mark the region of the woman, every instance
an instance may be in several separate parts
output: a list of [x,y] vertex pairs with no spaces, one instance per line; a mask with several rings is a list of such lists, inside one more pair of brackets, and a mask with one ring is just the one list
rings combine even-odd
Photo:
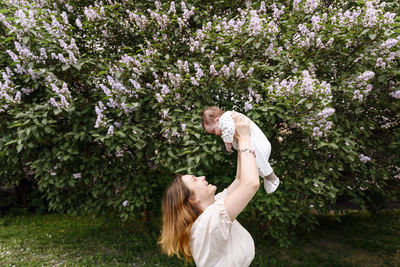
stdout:
[[162,231],[159,242],[164,253],[170,256],[175,254],[179,257],[183,256],[187,262],[194,260],[198,267],[208,266],[212,267],[225,266],[249,266],[254,257],[254,241],[248,232],[235,219],[247,205],[255,194],[260,185],[254,151],[251,150],[249,121],[237,114],[233,114],[236,131],[235,135],[239,144],[236,180],[229,187],[215,196],[216,186],[208,184],[204,176],[198,177],[191,175],[178,175],[166,191],[162,203],[163,220]]

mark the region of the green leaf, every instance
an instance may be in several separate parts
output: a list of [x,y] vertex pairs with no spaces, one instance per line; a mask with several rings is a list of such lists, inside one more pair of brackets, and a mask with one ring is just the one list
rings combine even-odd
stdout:
[[27,44],[30,38],[29,36],[26,36],[22,38],[23,43],[26,44]]
[[18,144],[17,147],[17,153],[18,153],[22,150],[24,145],[22,144]]
[[245,45],[253,41],[255,39],[252,37],[248,39],[247,39],[245,43],[243,44]]
[[371,40],[374,40],[376,38],[376,34],[375,33],[371,33],[368,35]]

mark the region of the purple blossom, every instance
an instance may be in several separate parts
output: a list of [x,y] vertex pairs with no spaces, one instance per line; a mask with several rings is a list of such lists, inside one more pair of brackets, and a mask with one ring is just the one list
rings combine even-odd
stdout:
[[185,131],[186,127],[186,124],[182,123],[181,125],[182,131]]
[[124,206],[122,207],[126,207],[129,206],[129,202],[130,201],[126,200],[124,201],[123,201],[122,205]]
[[139,83],[137,81],[130,79],[129,80],[135,88],[135,89],[139,89],[140,87]]
[[363,100],[363,96],[360,92],[360,90],[356,90],[354,91],[353,100],[357,99],[357,100],[361,101]]
[[370,157],[363,155],[365,154],[360,154],[359,157],[360,161],[365,164],[366,163],[371,160]]
[[327,108],[323,109],[320,113],[319,111],[318,115],[320,117],[326,118],[332,115],[335,111],[335,109],[331,108]]
[[170,91],[169,87],[165,84],[163,84],[161,90],[162,95],[168,95],[166,94],[170,93]]
[[236,73],[236,78],[240,78],[239,79],[245,78],[244,74],[242,73],[241,68],[237,68]]
[[397,99],[400,99],[400,90],[395,92],[390,93],[391,96]]
[[212,66],[211,64],[210,69],[210,75],[214,76],[218,76],[218,73],[213,64]]
[[164,98],[158,93],[156,93],[156,98],[159,103],[163,102]]
[[107,135],[113,136],[114,132],[114,128],[111,124],[111,126],[109,126],[107,133]]
[[363,22],[365,27],[372,27],[376,25],[377,23],[377,10],[373,7],[371,2],[367,1],[366,2],[367,7],[366,13],[364,17],[364,21]]
[[17,55],[10,50],[7,50],[7,52],[11,58],[14,62],[19,62],[19,59]]
[[244,109],[246,113],[247,112],[253,108],[252,104],[248,101],[246,101],[244,105]]
[[246,72],[246,76],[248,77],[251,76],[254,70],[254,68],[252,67]]
[[195,86],[199,86],[199,82],[193,77],[191,77],[191,83]]
[[314,127],[312,136],[318,136],[319,137],[323,135],[323,134],[319,127]]
[[76,173],[72,175],[74,176],[73,177],[76,179],[82,178],[81,177],[81,173]]

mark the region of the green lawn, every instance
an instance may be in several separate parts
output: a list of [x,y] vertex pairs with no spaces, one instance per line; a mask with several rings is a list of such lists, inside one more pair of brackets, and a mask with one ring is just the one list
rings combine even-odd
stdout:
[[[0,266],[161,266],[185,266],[181,261],[161,255],[156,243],[159,229],[156,222],[145,226],[129,224],[121,225],[117,219],[107,218],[71,217],[55,214],[47,215],[31,215],[0,218]],[[335,217],[321,217],[319,226],[312,233],[301,233],[290,249],[281,249],[272,241],[252,233],[256,243],[256,256],[252,266],[400,266],[400,211],[393,211],[376,214],[356,213],[340,217],[342,222],[338,223]]]

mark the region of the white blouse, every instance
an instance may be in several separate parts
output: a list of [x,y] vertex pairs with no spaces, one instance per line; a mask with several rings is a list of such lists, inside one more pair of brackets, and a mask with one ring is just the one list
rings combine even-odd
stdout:
[[253,239],[246,229],[236,220],[232,223],[224,204],[224,199],[227,194],[227,188],[223,191],[215,196],[215,202],[204,210],[202,214],[197,219],[192,226],[190,240],[190,249],[197,267],[245,267],[249,266],[253,259],[255,254],[255,248]]

